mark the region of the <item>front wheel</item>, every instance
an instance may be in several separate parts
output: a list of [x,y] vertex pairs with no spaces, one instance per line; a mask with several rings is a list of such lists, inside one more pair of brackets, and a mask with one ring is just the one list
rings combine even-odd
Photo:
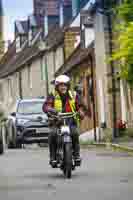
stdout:
[[70,179],[72,174],[72,144],[71,143],[68,143],[64,144],[64,174],[66,178]]

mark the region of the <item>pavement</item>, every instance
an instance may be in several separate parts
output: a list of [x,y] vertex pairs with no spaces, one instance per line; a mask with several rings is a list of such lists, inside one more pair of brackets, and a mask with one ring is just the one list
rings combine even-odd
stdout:
[[119,145],[131,148],[133,148],[133,142],[132,141],[130,142],[118,142]]
[[73,199],[80,200],[89,200],[87,199],[96,200],[133,200],[133,157],[127,153],[117,152],[113,152],[109,150],[101,149],[83,149],[81,153],[83,160],[82,166],[72,173],[73,175],[71,180],[64,179],[62,172],[58,169],[51,169],[48,163],[48,148],[27,147],[23,150],[7,150],[3,156],[0,156],[0,199],[3,200],[43,200],[63,200]]
[[[127,139],[127,137],[125,141],[124,142],[124,138],[118,138],[120,137],[114,139],[116,140],[111,144],[113,146],[111,147],[117,148],[123,150],[130,151],[128,152],[133,152],[133,138]],[[91,130],[86,132],[80,135],[80,140],[83,145],[84,143],[86,147],[87,143],[90,144],[88,143],[98,146],[106,146],[106,143],[98,143],[100,142],[96,143],[94,141],[94,131],[93,129]],[[99,142],[99,130],[97,126],[96,131],[97,139]]]
[[120,139],[119,141],[119,137],[116,141],[116,143],[115,141],[112,145],[116,147],[116,148],[119,147],[117,148],[122,149],[129,152],[133,153],[133,139],[128,140],[130,141],[123,141],[122,143]]

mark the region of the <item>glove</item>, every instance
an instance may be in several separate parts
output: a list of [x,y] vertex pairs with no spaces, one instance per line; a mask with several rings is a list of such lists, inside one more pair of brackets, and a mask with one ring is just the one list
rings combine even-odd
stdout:
[[59,113],[53,108],[48,108],[47,112],[52,115],[57,115]]
[[85,112],[84,111],[80,109],[79,112],[79,113],[81,120],[83,120],[85,116]]

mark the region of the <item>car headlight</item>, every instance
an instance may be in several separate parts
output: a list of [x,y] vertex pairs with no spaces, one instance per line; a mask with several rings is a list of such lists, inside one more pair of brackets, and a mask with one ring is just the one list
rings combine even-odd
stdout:
[[16,121],[17,125],[24,125],[25,123],[29,121],[30,120],[24,119],[17,119]]

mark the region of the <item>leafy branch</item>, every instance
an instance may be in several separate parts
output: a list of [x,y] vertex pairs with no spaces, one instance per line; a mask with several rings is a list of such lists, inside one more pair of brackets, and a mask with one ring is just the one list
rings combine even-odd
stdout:
[[117,50],[115,49],[112,56],[110,60],[114,61],[118,61],[120,63],[119,68],[120,66],[120,76],[121,78],[126,80],[132,87],[133,85],[133,1],[131,0],[124,0],[124,1],[120,6],[116,8],[117,14],[117,19],[119,19],[120,23],[120,24],[115,25],[115,30],[117,30],[118,34],[116,35],[118,35],[115,41],[116,46],[118,46],[118,48]]

